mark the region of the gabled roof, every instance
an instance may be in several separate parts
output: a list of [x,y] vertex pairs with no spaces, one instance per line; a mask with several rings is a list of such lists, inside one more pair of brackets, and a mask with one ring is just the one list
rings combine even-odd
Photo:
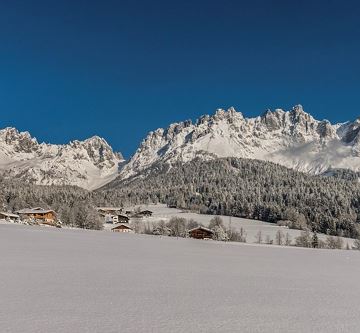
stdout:
[[113,228],[110,230],[119,229],[121,227],[125,227],[127,229],[133,230],[133,228],[132,228],[128,225],[120,223],[121,224],[118,224]]
[[199,227],[196,227],[192,229],[188,230],[188,232],[191,232],[197,230],[203,230],[213,234],[215,232],[212,230],[202,226],[197,226]]

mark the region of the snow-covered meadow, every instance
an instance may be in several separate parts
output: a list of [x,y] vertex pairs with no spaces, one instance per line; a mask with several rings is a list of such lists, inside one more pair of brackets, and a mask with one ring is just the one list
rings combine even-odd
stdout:
[[[220,216],[222,219],[226,228],[231,227],[239,231],[242,227],[245,232],[247,244],[256,242],[256,235],[260,230],[264,242],[267,236],[269,236],[271,240],[275,240],[276,234],[279,229],[285,234],[288,233],[291,238],[293,244],[296,238],[301,234],[301,230],[296,230],[270,223],[262,221],[243,218],[224,216]],[[211,219],[214,218],[214,215],[210,215],[194,213],[174,208],[169,208],[165,205],[161,204],[155,205],[144,205],[125,208],[130,210],[136,208],[143,210],[149,210],[153,212],[153,216],[149,218],[145,218],[142,220],[146,223],[156,223],[162,220],[166,222],[170,220],[171,217],[182,217],[188,220],[192,219],[206,226],[208,226]],[[346,238],[342,238],[344,242],[345,247],[347,243],[351,247],[354,241],[353,239]],[[318,234],[319,239],[326,240],[326,235],[322,234]]]
[[360,273],[360,255],[358,251],[319,250],[288,247],[265,246],[129,234],[78,230],[47,228],[9,224],[0,224],[0,297],[0,332],[53,332],[114,332],[328,332],[357,332],[360,324],[360,318],[358,314],[360,286],[358,280]]

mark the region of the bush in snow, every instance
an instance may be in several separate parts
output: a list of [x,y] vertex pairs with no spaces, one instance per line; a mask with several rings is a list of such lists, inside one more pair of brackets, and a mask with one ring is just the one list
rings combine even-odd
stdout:
[[186,223],[186,219],[184,218],[176,217],[172,217],[168,223],[166,225],[170,230],[170,235],[176,237],[185,237],[187,236]]
[[229,239],[229,238],[226,232],[222,226],[216,225],[212,230],[214,231],[213,238],[214,240],[223,241],[228,241]]

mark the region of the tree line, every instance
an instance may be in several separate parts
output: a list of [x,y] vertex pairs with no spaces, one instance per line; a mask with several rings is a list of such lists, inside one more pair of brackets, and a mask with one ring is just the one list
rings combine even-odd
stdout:
[[139,177],[135,177],[125,180],[117,180],[97,192],[106,193],[109,198],[131,204],[162,203],[202,213],[218,215],[227,215],[261,220],[274,223],[282,222],[292,228],[306,229],[331,235],[357,238],[359,234],[360,208],[360,186],[356,178],[343,179],[343,174],[339,170],[335,177],[315,176],[295,171],[270,162],[236,158],[219,158],[211,160],[196,159],[184,164],[180,163],[171,166],[159,163],[152,168],[146,171]]

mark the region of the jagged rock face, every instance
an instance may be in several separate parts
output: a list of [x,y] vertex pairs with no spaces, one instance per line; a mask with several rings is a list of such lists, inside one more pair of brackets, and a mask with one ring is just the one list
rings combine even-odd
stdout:
[[277,108],[274,112],[269,110],[259,117],[253,118],[245,118],[240,112],[236,112],[234,108],[227,110],[218,109],[213,116],[203,115],[194,125],[190,121],[172,124],[166,129],[158,129],[154,132],[150,132],[133,156],[120,172],[120,177],[125,178],[138,174],[143,170],[160,161],[171,165],[174,161],[187,162],[198,156],[208,159],[216,157],[240,157],[272,161],[302,171],[317,174],[332,168],[346,168],[356,170],[360,170],[360,121],[332,125],[328,120],[318,121],[304,111],[301,105],[297,105],[288,112]]
[[14,128],[7,128],[7,129],[0,131],[0,140],[6,144],[9,145],[13,146],[14,151],[19,153],[23,152],[24,153],[29,153],[33,152],[36,153],[38,147],[38,143],[36,139],[31,137],[31,135],[27,132],[19,132]]
[[40,143],[27,132],[20,132],[13,128],[7,128],[0,131],[0,172],[7,177],[14,177],[22,179],[25,181],[43,185],[76,185],[88,189],[93,189],[101,186],[115,178],[118,173],[119,163],[124,162],[121,154],[115,153],[105,140],[96,136],[84,141],[73,141],[66,145],[55,145]]

